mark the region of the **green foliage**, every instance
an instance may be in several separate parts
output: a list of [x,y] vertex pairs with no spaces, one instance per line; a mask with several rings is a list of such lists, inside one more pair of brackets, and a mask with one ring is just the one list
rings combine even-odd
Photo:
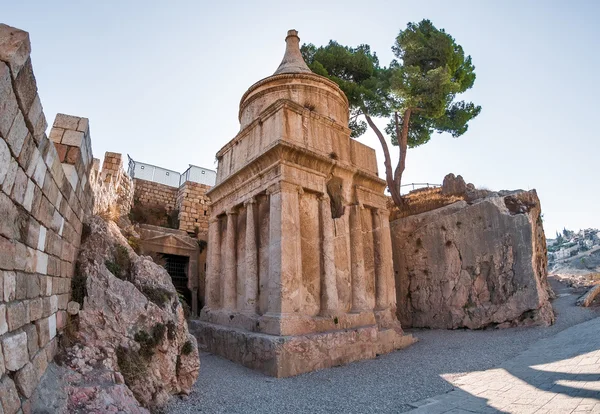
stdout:
[[174,340],[176,337],[176,325],[174,321],[169,321],[167,324],[167,338],[170,340]]
[[362,114],[373,116],[392,116],[386,131],[390,136],[394,145],[398,145],[396,134],[397,126],[402,124],[402,117],[409,108],[412,112],[409,121],[408,147],[416,147],[429,141],[433,132],[448,132],[455,138],[467,132],[469,121],[480,113],[481,107],[469,102],[455,101],[456,96],[471,88],[476,78],[471,58],[465,55],[462,47],[442,29],[437,29],[428,19],[417,23],[410,23],[398,35],[392,48],[397,60],[393,60],[388,67],[380,66],[378,58],[368,45],[361,45],[355,48],[344,46],[334,41],[325,46],[317,47],[311,44],[304,44],[300,50],[311,71],[335,81],[348,97],[351,108],[350,127],[354,138],[366,132],[366,123],[357,117]]
[[169,303],[172,297],[172,293],[169,291],[161,287],[157,287],[151,286],[146,285],[141,287],[141,291],[148,300],[154,303],[158,306],[162,308]]
[[130,385],[140,380],[143,380],[147,374],[148,370],[148,365],[146,360],[137,352],[129,348],[119,346],[116,351],[118,365],[121,372],[127,385]]
[[134,336],[134,340],[139,343],[140,346],[139,355],[145,359],[150,360],[154,354],[155,349],[164,337],[167,328],[164,324],[158,323],[152,328],[152,333],[150,334],[143,330],[138,331]]
[[181,352],[182,355],[189,355],[193,350],[193,345],[191,341],[189,340],[187,341],[186,341],[182,347]]
[[105,264],[108,270],[116,277],[122,280],[131,281],[131,260],[129,256],[129,252],[127,248],[121,245],[116,245],[113,249],[113,260],[106,260]]

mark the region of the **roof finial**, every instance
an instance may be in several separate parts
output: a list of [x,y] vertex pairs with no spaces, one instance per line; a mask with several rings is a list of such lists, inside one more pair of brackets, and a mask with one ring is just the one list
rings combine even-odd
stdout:
[[311,73],[311,71],[306,64],[301,54],[299,45],[300,43],[300,39],[296,30],[293,29],[288,31],[286,39],[286,50],[282,61],[278,68],[273,75],[288,73]]

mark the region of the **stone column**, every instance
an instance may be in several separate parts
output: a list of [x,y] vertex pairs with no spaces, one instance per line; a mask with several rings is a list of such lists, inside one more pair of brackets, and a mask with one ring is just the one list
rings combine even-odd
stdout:
[[270,199],[270,211],[269,236],[270,242],[269,253],[270,257],[269,266],[269,296],[267,312],[271,316],[278,314],[293,313],[300,308],[297,303],[301,298],[300,288],[301,266],[301,244],[298,187],[282,182],[273,186],[269,189]]
[[386,273],[387,267],[385,261],[386,259],[384,250],[385,248],[383,239],[382,218],[379,209],[372,209],[373,229],[375,279],[376,309],[384,309],[388,306],[387,295],[387,280],[388,276]]
[[364,263],[363,235],[362,230],[362,220],[361,215],[362,205],[357,204],[351,206],[349,219],[350,231],[351,272],[352,292],[352,312],[359,312],[369,309],[366,298],[366,287]]
[[321,315],[333,315],[337,313],[338,309],[338,298],[335,259],[333,220],[331,213],[331,208],[329,196],[324,195],[319,198],[320,210],[320,226],[322,234],[322,242],[321,251],[323,263],[322,293],[321,296]]
[[387,282],[387,294],[386,307],[396,303],[396,298],[395,279],[393,265],[393,255],[389,217],[390,213],[387,208],[378,209],[381,221],[381,256],[383,265],[382,272]]
[[245,295],[244,310],[246,313],[255,314],[258,302],[258,255],[256,237],[256,229],[254,211],[255,199],[251,198],[245,202],[246,210],[245,257],[246,270],[245,289]]
[[219,218],[215,217],[209,220],[209,230],[207,252],[208,264],[205,283],[205,304],[208,309],[217,309],[219,306],[220,288],[219,283],[219,278],[221,271],[221,236],[220,232],[221,228]]
[[237,267],[236,254],[236,220],[237,212],[233,209],[228,211],[227,212],[227,226],[225,236],[225,247],[224,270],[222,279],[223,283],[223,308],[230,310],[236,310],[236,271]]

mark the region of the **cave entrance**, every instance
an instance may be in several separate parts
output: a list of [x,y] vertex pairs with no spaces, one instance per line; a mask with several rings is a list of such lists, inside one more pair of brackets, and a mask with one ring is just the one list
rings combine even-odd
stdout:
[[168,254],[162,254],[165,264],[164,266],[168,273],[171,277],[173,284],[177,291],[179,293],[184,297],[187,304],[191,307],[192,299],[192,295],[188,285],[189,278],[188,276],[189,256],[184,256]]

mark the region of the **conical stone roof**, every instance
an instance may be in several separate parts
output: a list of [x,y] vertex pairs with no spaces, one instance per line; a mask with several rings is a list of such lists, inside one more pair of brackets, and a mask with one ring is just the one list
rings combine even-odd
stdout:
[[293,73],[312,73],[306,64],[301,54],[299,45],[300,43],[300,39],[297,31],[292,29],[288,31],[286,39],[286,50],[282,61],[278,68],[273,75]]

